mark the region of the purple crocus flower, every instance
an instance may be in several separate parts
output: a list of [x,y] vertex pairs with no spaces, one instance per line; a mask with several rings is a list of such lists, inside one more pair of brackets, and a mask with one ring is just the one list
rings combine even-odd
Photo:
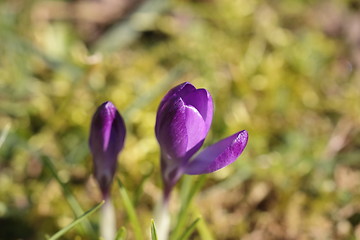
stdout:
[[191,84],[186,82],[171,89],[163,99],[159,106],[156,119],[155,133],[161,149],[161,164],[162,176],[164,184],[164,197],[167,199],[173,187],[183,174],[195,175],[209,173],[216,171],[228,165],[236,160],[243,151],[247,144],[248,138],[248,134],[246,130],[238,132],[208,147],[195,156],[193,155],[201,148],[208,133],[212,120],[214,108],[212,98],[207,89],[197,89]]
[[94,172],[95,177],[98,183],[104,199],[108,199],[111,184],[116,170],[117,162],[117,156],[122,149],[123,148],[126,131],[124,121],[114,105],[110,102],[105,102],[99,106],[92,119],[90,131],[89,144],[91,152],[93,156]]

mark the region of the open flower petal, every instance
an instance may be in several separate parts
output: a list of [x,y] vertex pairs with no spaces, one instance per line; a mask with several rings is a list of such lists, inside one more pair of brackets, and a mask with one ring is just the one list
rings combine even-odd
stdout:
[[186,150],[191,152],[193,152],[189,154],[192,156],[194,152],[196,152],[202,145],[207,134],[208,130],[205,125],[205,121],[204,120],[200,114],[197,109],[192,106],[187,106],[185,107],[186,111],[186,130],[188,138]]
[[243,130],[214,144],[210,146],[205,149],[198,155],[186,166],[185,173],[187,174],[194,175],[210,173],[218,170],[230,164],[236,160],[240,156],[247,144],[248,140],[248,134],[246,130]]
[[194,107],[201,115],[205,122],[206,130],[206,132],[208,132],[212,121],[213,113],[213,103],[212,98],[208,91],[204,89],[198,89],[196,90],[191,92],[182,97],[186,105],[190,105]]

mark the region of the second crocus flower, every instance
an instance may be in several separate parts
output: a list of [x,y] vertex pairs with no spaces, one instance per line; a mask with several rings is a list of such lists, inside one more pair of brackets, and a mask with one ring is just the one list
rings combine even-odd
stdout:
[[214,107],[211,95],[206,89],[196,89],[192,84],[185,82],[170,90],[160,103],[157,114],[156,120],[155,133],[161,149],[161,168],[164,185],[164,200],[168,200],[171,190],[183,174],[195,175],[209,173],[216,171],[228,165],[237,159],[247,145],[248,138],[248,134],[246,130],[240,131],[206,148],[194,157],[195,153],[201,148],[209,131],[212,120]]

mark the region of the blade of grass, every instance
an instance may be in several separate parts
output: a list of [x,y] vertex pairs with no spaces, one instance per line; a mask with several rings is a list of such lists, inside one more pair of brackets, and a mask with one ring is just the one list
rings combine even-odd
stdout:
[[178,217],[178,221],[172,234],[171,238],[173,239],[177,239],[180,237],[181,231],[184,227],[186,223],[186,218],[189,208],[189,207],[194,196],[200,189],[203,185],[206,179],[206,175],[201,175],[197,181],[193,184],[188,192],[187,196],[184,198],[184,202],[182,202],[182,204]]
[[143,240],[144,238],[142,234],[140,223],[137,217],[135,209],[131,200],[130,199],[128,194],[127,191],[122,183],[119,178],[117,178],[118,186],[119,184],[120,195],[121,195],[124,206],[125,209],[128,215],[129,219],[134,231],[135,239],[139,240]]
[[188,239],[195,229],[195,228],[200,220],[201,220],[201,217],[198,217],[198,218],[193,221],[195,222],[193,222],[188,226],[179,239],[180,240],[184,240]]
[[154,240],[158,240],[157,232],[155,224],[153,218],[151,221],[151,239]]
[[125,240],[126,238],[126,231],[125,227],[121,227],[117,232],[115,239],[116,240]]
[[191,188],[194,183],[193,183],[195,179],[193,176],[189,175],[184,175],[181,183],[180,196],[181,203],[185,203],[186,202],[188,197],[191,190]]
[[83,221],[84,220],[91,214],[93,213],[98,209],[104,204],[104,201],[101,202],[86,212],[74,221],[59,231],[49,238],[49,240],[54,240],[59,238],[60,237],[76,225]]
[[2,145],[5,142],[6,138],[8,135],[9,131],[11,127],[11,125],[9,122],[8,125],[7,123],[1,133],[0,138],[0,149]]
[[[81,216],[84,212],[84,211],[79,203],[74,196],[71,191],[66,184],[62,181],[58,175],[56,170],[51,160],[48,156],[43,155],[42,158],[44,164],[50,171],[56,180],[60,185],[63,191],[65,198],[74,214],[76,218],[77,217]],[[96,233],[93,227],[88,219],[86,219],[81,224],[82,228],[82,232],[83,232],[90,236],[96,236]]]
[[199,234],[201,237],[201,239],[211,240],[215,240],[215,239],[211,231],[207,225],[208,224],[204,221],[200,221],[197,225],[197,229],[199,233]]

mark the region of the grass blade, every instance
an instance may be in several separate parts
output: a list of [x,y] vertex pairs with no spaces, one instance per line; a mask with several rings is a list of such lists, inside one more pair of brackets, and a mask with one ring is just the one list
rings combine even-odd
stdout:
[[124,186],[121,182],[119,178],[117,180],[119,186],[120,192],[124,206],[125,209],[128,215],[129,219],[134,231],[135,239],[138,240],[143,240],[144,238],[142,234],[140,223],[137,217],[135,209]]
[[190,224],[184,232],[179,239],[180,240],[184,240],[188,239],[195,229],[195,228],[200,220],[201,220],[201,217],[199,217],[191,224]]
[[[56,170],[51,160],[48,156],[42,156],[42,161],[43,159],[44,164],[50,171],[56,180],[60,185],[63,191],[65,198],[73,212],[76,218],[80,217],[80,216],[85,213],[81,206],[72,193],[66,184],[62,181],[58,175]],[[88,219],[85,219],[82,223],[82,232],[87,233],[87,235],[92,236],[96,236],[96,233],[93,227]]]
[[9,122],[8,125],[7,123],[1,133],[0,138],[0,147],[2,146],[5,141],[7,136],[8,136],[9,131],[11,127],[11,125]]
[[202,239],[211,240],[215,240],[215,239],[212,232],[210,230],[206,222],[207,221],[200,221],[197,225],[197,229],[199,234],[201,238]]
[[115,239],[116,240],[125,240],[126,238],[126,231],[125,227],[121,227],[117,232]]
[[[180,237],[181,231],[184,227],[186,223],[186,217],[192,200],[194,196],[200,189],[203,185],[206,179],[206,175],[201,175],[198,180],[193,184],[189,190],[183,191],[187,193],[187,196],[183,198],[184,200],[181,207],[178,217],[178,221],[176,225],[172,235],[172,239],[177,239]],[[189,187],[187,184],[189,184],[190,183],[186,182],[187,187]]]
[[54,240],[59,238],[60,237],[76,225],[85,219],[91,214],[101,207],[104,203],[104,201],[101,202],[86,212],[74,221],[68,225],[67,226],[56,233],[51,237],[50,236],[49,240]]
[[155,224],[153,218],[151,221],[151,239],[154,240],[158,240],[157,232]]
[[180,197],[181,203],[185,203],[186,202],[191,190],[192,185],[193,186],[195,178],[193,176],[189,175],[184,175],[181,184],[180,193]]

